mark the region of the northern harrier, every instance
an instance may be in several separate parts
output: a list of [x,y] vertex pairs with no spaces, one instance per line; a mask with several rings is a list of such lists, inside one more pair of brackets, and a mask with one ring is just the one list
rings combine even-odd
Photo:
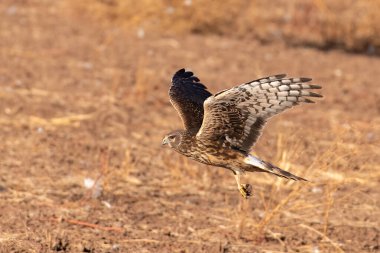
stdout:
[[265,172],[289,179],[298,180],[306,180],[249,154],[252,147],[259,137],[267,120],[271,117],[302,102],[313,103],[308,97],[323,97],[309,90],[322,88],[316,85],[306,84],[312,79],[308,78],[286,78],[286,74],[281,74],[267,77],[248,82],[212,95],[196,76],[191,72],[180,69],[173,77],[169,93],[170,101],[180,115],[185,129],[172,132],[165,136],[162,142],[163,145],[167,145],[176,151],[199,162],[228,169],[233,172],[240,192],[245,199],[251,196],[252,189],[250,184],[240,184],[240,175],[247,171],[252,172]]

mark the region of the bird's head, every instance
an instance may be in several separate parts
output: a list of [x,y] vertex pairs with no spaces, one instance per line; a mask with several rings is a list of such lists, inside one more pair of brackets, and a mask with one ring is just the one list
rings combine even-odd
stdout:
[[171,148],[177,149],[176,148],[180,145],[182,137],[182,136],[180,131],[176,131],[168,134],[164,137],[162,142],[162,146],[166,146],[167,145]]

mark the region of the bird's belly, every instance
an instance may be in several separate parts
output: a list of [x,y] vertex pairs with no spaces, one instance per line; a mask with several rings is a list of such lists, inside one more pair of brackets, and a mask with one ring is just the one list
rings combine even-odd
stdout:
[[201,159],[203,163],[206,163],[210,165],[225,167],[234,167],[241,163],[240,162],[239,155],[234,152],[235,151],[229,152],[230,151],[225,152],[221,152],[221,150],[218,151],[220,152],[210,153],[205,153],[201,154]]
[[240,167],[242,164],[245,156],[239,152],[233,149],[227,148],[222,145],[216,145],[210,146],[207,142],[207,144],[201,142],[191,143],[194,145],[188,145],[191,147],[184,150],[182,154],[199,162],[204,163],[210,165],[223,167],[228,168]]
[[205,152],[201,152],[197,151],[199,152],[193,152],[186,154],[185,155],[194,160],[205,164],[217,166],[222,166],[223,157],[217,155],[211,154]]
[[223,156],[210,154],[208,154],[206,155],[209,161],[213,164],[219,164],[225,161],[226,160]]

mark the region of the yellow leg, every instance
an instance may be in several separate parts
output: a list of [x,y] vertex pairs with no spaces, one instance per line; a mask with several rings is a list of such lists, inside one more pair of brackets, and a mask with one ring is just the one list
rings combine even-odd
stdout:
[[234,172],[234,176],[238,186],[238,188],[240,192],[243,197],[243,198],[248,199],[251,195],[252,197],[252,188],[250,184],[244,184],[244,185],[240,183],[240,172],[236,171]]

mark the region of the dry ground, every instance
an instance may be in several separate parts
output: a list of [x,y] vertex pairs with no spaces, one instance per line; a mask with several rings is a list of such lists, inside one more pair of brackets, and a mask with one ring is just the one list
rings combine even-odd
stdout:
[[[323,52],[308,48],[289,48],[280,43],[263,45],[249,39],[233,39],[226,36],[200,35],[163,36],[158,33],[123,29],[110,23],[102,23],[69,10],[60,1],[0,1],[0,211],[0,252],[293,252],[380,252],[379,220],[380,214],[380,119],[379,58],[334,51]],[[180,67],[191,67],[212,92],[266,75],[285,72],[293,76],[310,76],[323,87],[324,99],[313,105],[303,105],[271,120],[255,149],[259,156],[309,179],[309,183],[292,182],[261,174],[249,174],[243,179],[254,186],[254,196],[247,201],[240,197],[230,172],[192,162],[171,151],[159,147],[164,133],[182,126],[180,120],[168,101],[167,92],[171,75]],[[90,189],[83,187],[86,177],[97,181],[97,187]]]

